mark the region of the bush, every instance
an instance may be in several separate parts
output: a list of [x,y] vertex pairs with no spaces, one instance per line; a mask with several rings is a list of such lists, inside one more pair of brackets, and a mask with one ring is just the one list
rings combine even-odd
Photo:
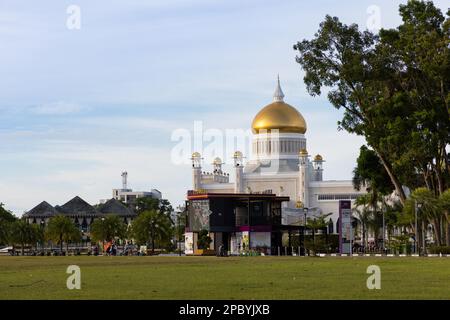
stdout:
[[450,246],[432,246],[434,247],[430,247],[428,251],[432,254],[441,254],[439,253],[446,254],[450,254]]

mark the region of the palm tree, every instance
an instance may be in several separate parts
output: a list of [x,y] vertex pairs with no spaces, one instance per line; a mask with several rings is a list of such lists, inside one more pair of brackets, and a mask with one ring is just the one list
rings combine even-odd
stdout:
[[47,227],[46,233],[46,237],[50,240],[60,245],[60,252],[63,253],[63,244],[65,241],[68,246],[68,242],[72,240],[76,240],[81,237],[79,229],[75,225],[71,219],[65,216],[60,215],[51,218]]
[[315,238],[316,229],[317,230],[322,230],[327,228],[328,224],[326,220],[326,218],[333,214],[331,213],[327,213],[329,214],[321,214],[312,218],[308,218],[307,221],[307,227],[312,230],[313,245],[314,251],[316,247]]
[[450,189],[447,189],[440,195],[438,201],[440,209],[444,212],[443,219],[443,224],[446,226],[444,227],[445,233],[445,242],[447,246],[450,246],[450,222],[449,218],[450,206]]
[[21,254],[24,255],[25,245],[29,244],[33,244],[39,241],[39,235],[36,229],[37,226],[30,225],[26,220],[20,219],[22,220],[17,220],[11,224],[11,227],[9,237],[10,240],[13,245],[20,244],[21,246]]
[[371,216],[371,211],[366,208],[363,208],[357,207],[353,209],[353,211],[360,222],[362,227],[362,236],[364,252],[366,252],[366,249],[368,245],[368,234],[367,229],[370,222]]
[[133,222],[131,228],[131,233],[133,238],[140,243],[144,243],[151,244],[153,254],[154,252],[156,242],[164,242],[170,240],[173,230],[171,221],[167,215],[156,210],[148,210],[142,212]]
[[443,214],[439,207],[439,203],[437,197],[427,188],[422,187],[414,190],[410,197],[411,200],[416,202],[416,203],[420,204],[419,212],[422,219],[422,229],[424,233],[427,225],[431,223],[434,229],[434,234],[436,241],[440,246],[441,242],[441,220]]

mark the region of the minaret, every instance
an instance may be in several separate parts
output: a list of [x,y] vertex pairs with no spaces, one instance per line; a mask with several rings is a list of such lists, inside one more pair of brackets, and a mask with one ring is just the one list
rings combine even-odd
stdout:
[[243,183],[244,185],[243,176],[243,167],[244,169],[243,160],[243,156],[242,152],[238,151],[236,151],[233,156],[234,160],[235,174],[235,193],[244,193],[244,188]]
[[199,152],[194,152],[191,158],[192,162],[193,176],[193,191],[197,191],[201,189],[201,174],[202,176],[201,169],[201,160],[202,160],[201,156]]
[[299,199],[303,205],[303,207],[308,207],[309,205],[309,195],[308,191],[309,183],[309,178],[308,171],[309,161],[308,157],[309,157],[308,153],[306,149],[302,149],[299,153]]
[[313,164],[314,181],[323,181],[323,162],[325,162],[320,154],[318,154],[314,157]]

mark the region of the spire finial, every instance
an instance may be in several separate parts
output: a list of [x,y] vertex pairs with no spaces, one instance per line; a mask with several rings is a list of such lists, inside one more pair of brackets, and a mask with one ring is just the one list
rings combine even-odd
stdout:
[[274,93],[274,102],[282,102],[284,98],[284,94],[281,88],[279,76],[279,73],[277,76],[277,85],[276,89]]

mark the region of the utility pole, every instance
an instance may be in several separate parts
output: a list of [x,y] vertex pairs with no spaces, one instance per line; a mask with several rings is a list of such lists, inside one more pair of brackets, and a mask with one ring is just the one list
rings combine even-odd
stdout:
[[417,200],[415,200],[415,206],[414,204],[415,214],[415,234],[414,249],[414,253],[417,254],[418,234],[418,218],[417,220],[418,214],[418,207]]

